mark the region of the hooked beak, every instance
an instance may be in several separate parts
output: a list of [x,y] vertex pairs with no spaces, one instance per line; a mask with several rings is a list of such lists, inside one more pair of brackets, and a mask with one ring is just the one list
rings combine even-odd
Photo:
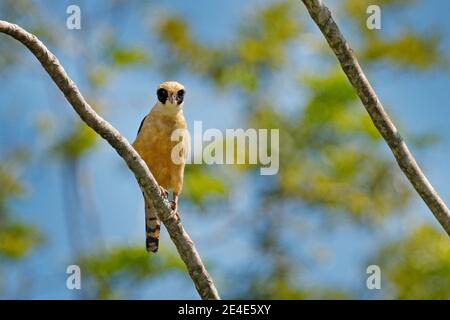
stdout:
[[175,100],[174,95],[171,95],[169,100],[172,105],[174,102],[174,98]]

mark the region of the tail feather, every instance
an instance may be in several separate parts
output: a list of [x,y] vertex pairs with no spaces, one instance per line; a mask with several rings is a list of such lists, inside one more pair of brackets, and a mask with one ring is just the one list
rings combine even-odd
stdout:
[[160,231],[160,221],[156,214],[152,205],[145,199],[145,212],[146,234],[146,251],[155,253],[158,251]]

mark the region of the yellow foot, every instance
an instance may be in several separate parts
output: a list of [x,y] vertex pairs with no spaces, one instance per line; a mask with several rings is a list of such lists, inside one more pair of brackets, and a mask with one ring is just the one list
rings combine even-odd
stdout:
[[159,186],[160,190],[160,195],[163,197],[167,199],[169,194],[169,193],[166,189],[161,186]]
[[170,208],[174,211],[178,210],[177,209],[177,204],[176,202],[172,200],[172,201],[169,202],[170,206]]

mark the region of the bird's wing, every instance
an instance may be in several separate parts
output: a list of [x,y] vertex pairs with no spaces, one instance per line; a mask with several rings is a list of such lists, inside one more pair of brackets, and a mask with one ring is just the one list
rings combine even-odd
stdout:
[[146,115],[142,120],[138,129],[137,134],[138,136],[141,130],[145,120],[147,117]]

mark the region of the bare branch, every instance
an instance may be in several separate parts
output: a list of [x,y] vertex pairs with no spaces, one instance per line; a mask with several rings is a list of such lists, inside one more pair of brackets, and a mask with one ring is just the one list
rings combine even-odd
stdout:
[[144,161],[124,137],[110,124],[97,114],[85,100],[75,84],[69,77],[57,59],[44,45],[37,37],[14,24],[0,20],[0,32],[9,35],[23,44],[33,53],[83,121],[107,141],[125,161],[128,166],[135,176],[137,181],[147,198],[151,200],[161,220],[165,225],[173,242],[186,266],[198,292],[203,299],[220,299],[212,279],[208,273],[192,241],[177,217],[177,214],[173,214],[165,201],[160,195],[160,190],[156,181]]
[[374,124],[392,151],[398,164],[415,189],[419,194],[447,233],[450,236],[450,211],[440,197],[421,170],[402,137],[385,111],[374,90],[367,79],[356,58],[352,50],[333,19],[330,10],[323,4],[321,0],[302,0],[312,18],[318,26],[326,39],[329,45],[338,59],[344,72],[357,93],[370,116]]

